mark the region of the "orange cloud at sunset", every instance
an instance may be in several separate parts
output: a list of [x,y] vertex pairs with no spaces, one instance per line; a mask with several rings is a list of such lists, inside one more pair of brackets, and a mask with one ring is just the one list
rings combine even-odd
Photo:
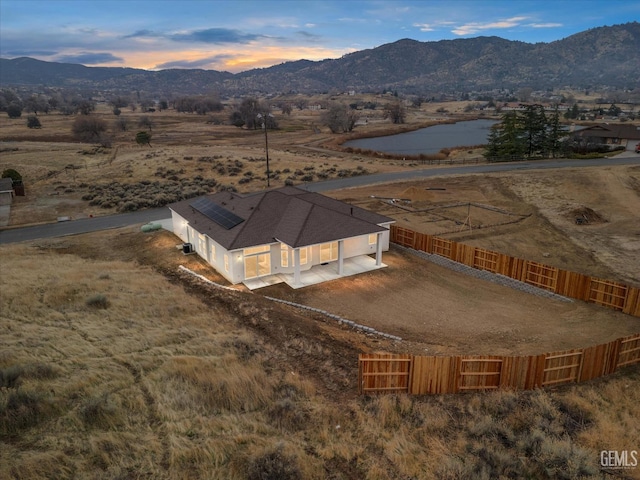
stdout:
[[[317,61],[329,58],[338,58],[355,50],[351,49],[337,49],[306,47],[287,47],[256,45],[251,45],[234,46],[227,48],[179,50],[165,50],[130,52],[114,52],[123,59],[122,63],[128,67],[152,70],[158,70],[172,68],[198,68],[210,70],[226,71],[236,73],[256,68],[265,68],[276,64],[303,59]],[[94,66],[114,66],[113,63],[106,64]]]

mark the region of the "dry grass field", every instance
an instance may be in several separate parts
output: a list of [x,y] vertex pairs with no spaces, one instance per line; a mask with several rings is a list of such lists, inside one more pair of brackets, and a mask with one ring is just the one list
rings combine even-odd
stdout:
[[[142,233],[135,227],[0,248],[0,478],[46,479],[50,478],[390,479],[600,478],[600,450],[639,450],[640,372],[637,366],[591,383],[530,392],[499,391],[485,394],[416,398],[403,396],[357,397],[357,353],[379,351],[482,352],[490,345],[505,351],[527,352],[594,343],[638,330],[630,318],[593,306],[544,300],[476,281],[392,250],[385,259],[389,268],[316,288],[267,292],[328,309],[408,339],[393,343],[341,327],[317,316],[267,301],[261,294],[217,289],[178,272],[180,263],[218,282],[220,278],[194,256],[185,257],[174,247],[178,240],[167,232]],[[462,228],[446,237],[585,273],[638,284],[639,167],[612,167],[603,169],[455,177],[346,190],[329,194],[395,217],[399,224],[432,234]],[[18,198],[11,210],[11,225],[53,221],[58,216],[100,215],[123,210],[128,202],[159,202],[176,192],[210,190],[232,186],[241,191],[261,189],[265,182],[263,133],[204,123],[205,117],[155,112],[152,147],[139,147],[133,140],[137,128],[115,134],[112,150],[74,142],[70,135],[71,118],[42,115],[42,130],[27,130],[23,120],[0,119],[0,169],[15,168],[24,175],[28,197]],[[332,135],[313,132],[314,113],[294,111],[269,138],[271,169],[280,172],[272,184],[281,186],[287,178],[322,178],[415,167],[388,160],[322,149],[317,146]],[[509,215],[478,207],[454,207],[436,214],[403,210],[370,196],[412,198],[407,208],[418,211],[467,201],[520,215],[518,222],[489,228]],[[576,211],[592,214],[589,225],[575,225]],[[618,471],[622,478],[640,478],[640,468]],[[380,117],[370,119],[367,129],[387,128]],[[383,296],[375,287],[381,283],[387,287]],[[436,112],[424,111],[420,123]],[[420,320],[430,322],[420,334]],[[126,112],[133,122],[140,114]]]

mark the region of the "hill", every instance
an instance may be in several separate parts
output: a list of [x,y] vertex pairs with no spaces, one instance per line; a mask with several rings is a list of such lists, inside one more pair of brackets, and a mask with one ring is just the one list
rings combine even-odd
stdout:
[[426,94],[448,91],[488,91],[493,89],[530,87],[536,89],[550,89],[567,86],[581,89],[604,87],[637,89],[640,72],[640,23],[632,22],[627,24],[594,28],[554,42],[533,44],[490,37],[423,42],[407,39],[346,55],[338,59],[318,61],[301,60],[235,74],[209,70],[174,70],[151,71],[129,68],[95,67],[38,61],[30,58],[0,59],[0,85],[44,85],[52,87],[75,87],[117,91],[148,91],[156,94],[173,93],[189,94],[216,91],[223,95],[267,94],[297,92],[304,93],[319,93],[337,90],[379,91],[383,89],[393,89],[405,93]]

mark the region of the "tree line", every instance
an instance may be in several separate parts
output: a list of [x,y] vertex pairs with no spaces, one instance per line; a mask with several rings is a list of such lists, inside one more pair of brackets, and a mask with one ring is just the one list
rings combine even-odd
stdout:
[[560,122],[560,116],[557,109],[550,114],[546,113],[542,105],[535,104],[526,106],[523,111],[510,111],[502,115],[501,122],[492,127],[484,154],[485,158],[492,160],[506,160],[514,158],[546,158],[551,157],[555,158],[563,154],[568,146],[563,140],[569,133]]

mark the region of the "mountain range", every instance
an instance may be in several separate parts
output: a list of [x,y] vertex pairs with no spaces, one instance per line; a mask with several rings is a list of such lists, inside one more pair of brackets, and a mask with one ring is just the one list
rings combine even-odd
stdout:
[[610,88],[634,90],[640,87],[640,22],[631,22],[626,24],[594,28],[554,42],[533,44],[494,37],[485,37],[427,42],[405,39],[377,47],[348,54],[340,58],[317,61],[301,60],[235,74],[211,70],[191,69],[173,69],[157,71],[115,67],[87,67],[82,65],[47,62],[25,57],[0,60],[0,86],[41,86],[74,88],[118,92],[145,91],[155,95],[217,93],[223,96],[254,94],[303,93],[320,93],[353,90],[363,92],[378,92],[382,90],[393,90],[407,94],[429,95],[438,92],[477,92],[528,87],[539,90],[569,86],[581,89]]

